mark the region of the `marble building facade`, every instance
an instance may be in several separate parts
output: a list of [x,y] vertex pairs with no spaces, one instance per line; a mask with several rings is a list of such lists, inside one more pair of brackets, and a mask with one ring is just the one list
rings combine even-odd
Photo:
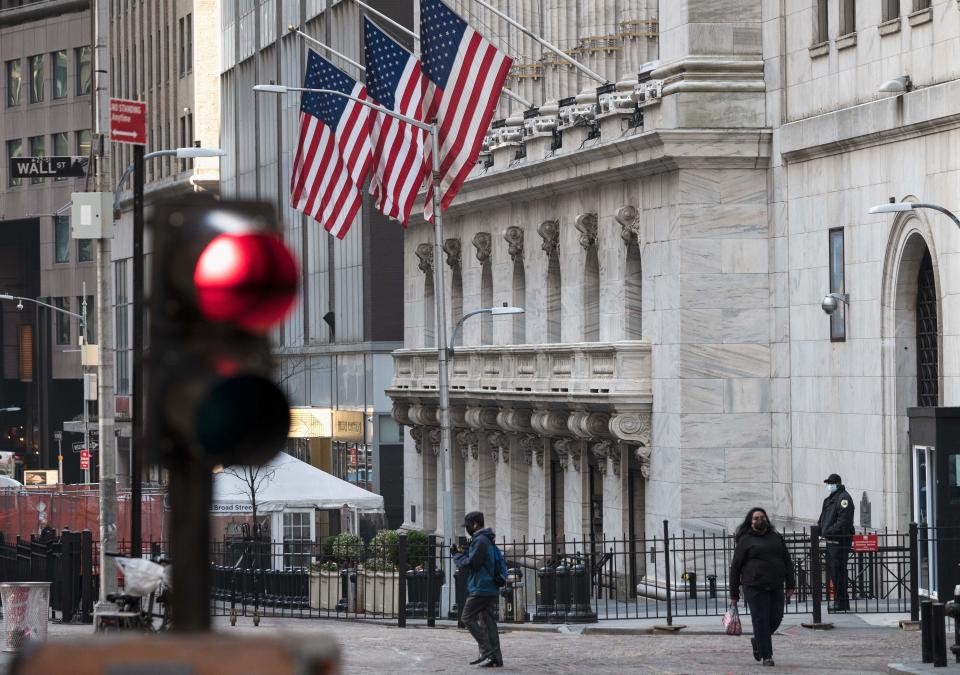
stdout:
[[[466,312],[505,303],[525,307],[525,315],[469,318],[450,364],[455,509],[485,511],[499,537],[537,539],[638,538],[658,532],[663,518],[684,529],[730,529],[753,504],[766,507],[779,525],[815,522],[824,493],[822,479],[835,470],[858,501],[858,525],[901,528],[913,517],[905,409],[920,402],[957,406],[959,394],[956,310],[960,276],[947,263],[960,251],[960,232],[933,211],[868,216],[869,207],[892,199],[931,202],[960,210],[960,3],[954,0],[890,3],[827,1],[558,2],[542,30],[617,85],[596,91],[593,84],[490,22],[492,32],[518,60],[507,86],[533,101],[538,110],[526,112],[506,98],[476,169],[444,216],[444,248],[434,250],[432,225],[413,221],[404,244],[405,347],[394,353],[393,415],[405,428],[405,527],[439,530],[443,474],[438,415],[434,265],[444,268],[448,331]],[[832,290],[849,294],[849,303],[834,320],[820,310],[821,299]],[[912,82],[902,94],[878,93],[881,83],[907,74]],[[535,21],[534,3],[520,1],[521,12]]]

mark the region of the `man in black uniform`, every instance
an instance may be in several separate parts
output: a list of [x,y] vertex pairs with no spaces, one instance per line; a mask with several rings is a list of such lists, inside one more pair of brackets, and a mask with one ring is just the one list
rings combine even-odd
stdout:
[[855,532],[854,523],[854,502],[846,490],[839,475],[834,473],[824,480],[830,492],[824,502],[818,523],[821,535],[826,540],[826,552],[828,580],[833,583],[834,595],[833,611],[846,611],[850,609],[847,588],[847,561],[852,543],[852,536]]

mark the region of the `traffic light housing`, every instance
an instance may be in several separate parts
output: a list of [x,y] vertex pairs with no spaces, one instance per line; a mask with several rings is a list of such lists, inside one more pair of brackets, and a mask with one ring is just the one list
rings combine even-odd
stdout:
[[263,203],[218,201],[208,197],[195,195],[157,207],[151,219],[153,246],[150,305],[150,352],[148,357],[146,438],[153,462],[168,465],[176,461],[198,461],[208,464],[261,464],[279,452],[288,434],[290,418],[288,401],[272,379],[273,362],[268,332],[287,315],[295,300],[299,276],[297,262],[280,237],[273,207]]

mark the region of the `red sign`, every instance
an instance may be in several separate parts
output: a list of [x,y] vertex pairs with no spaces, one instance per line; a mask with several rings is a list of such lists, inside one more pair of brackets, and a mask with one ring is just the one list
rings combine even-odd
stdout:
[[90,451],[85,449],[80,451],[80,469],[85,470],[89,470],[90,460]]
[[875,534],[858,535],[854,535],[852,539],[852,551],[857,553],[870,552],[878,552],[878,535],[874,533]]
[[110,135],[112,141],[124,143],[146,145],[147,141],[146,118],[146,103],[130,100],[110,98]]

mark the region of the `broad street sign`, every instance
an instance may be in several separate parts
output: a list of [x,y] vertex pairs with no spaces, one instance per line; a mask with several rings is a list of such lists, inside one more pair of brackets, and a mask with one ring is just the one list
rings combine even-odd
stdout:
[[146,145],[147,141],[146,120],[146,103],[130,100],[110,98],[110,136],[112,141],[124,143]]
[[[83,442],[76,442],[72,444],[72,448],[73,452],[80,452],[82,457],[84,452],[88,452],[84,448]],[[98,442],[91,440],[89,444],[89,450],[98,450]]]
[[10,170],[12,178],[59,178],[82,177],[86,176],[86,168],[90,158],[77,156],[53,156],[51,157],[22,157],[10,159]]

